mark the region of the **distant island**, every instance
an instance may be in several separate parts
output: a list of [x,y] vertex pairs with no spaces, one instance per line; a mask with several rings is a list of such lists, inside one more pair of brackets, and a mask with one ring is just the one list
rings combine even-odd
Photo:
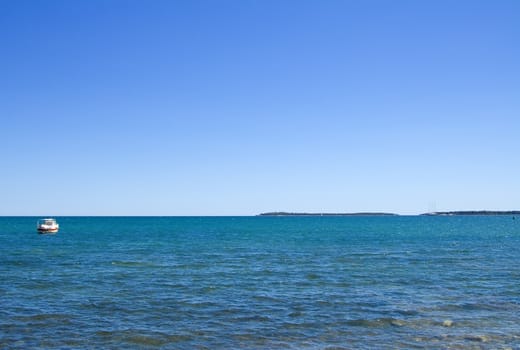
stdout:
[[[368,212],[346,213],[311,213],[283,212],[267,212],[256,215],[259,216],[399,216],[399,214],[392,213],[378,212]],[[420,214],[418,215],[423,216],[463,216],[467,215],[482,216],[505,215],[520,215],[520,211],[500,211],[480,210],[478,211],[446,211],[432,212]]]
[[262,213],[257,216],[396,216],[399,214],[390,213],[370,212],[348,213],[303,213],[283,212],[269,212],[265,213]]
[[434,212],[421,214],[421,215],[430,216],[446,216],[467,215],[481,215],[479,216],[486,215],[520,215],[520,211],[497,211],[482,210],[478,211],[456,211]]

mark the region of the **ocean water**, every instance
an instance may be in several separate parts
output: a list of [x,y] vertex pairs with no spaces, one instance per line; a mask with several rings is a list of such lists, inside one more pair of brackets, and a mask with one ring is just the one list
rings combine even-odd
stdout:
[[37,235],[35,228],[36,217],[0,217],[0,349],[368,349],[520,349],[520,219],[509,216],[411,217],[57,217],[62,229],[55,235]]

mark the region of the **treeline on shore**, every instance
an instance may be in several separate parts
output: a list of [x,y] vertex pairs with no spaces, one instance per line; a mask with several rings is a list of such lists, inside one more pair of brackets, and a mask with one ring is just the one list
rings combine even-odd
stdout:
[[[312,213],[284,212],[267,212],[265,213],[258,214],[258,216],[399,216],[399,214],[392,213],[378,212],[368,212],[346,213]],[[446,211],[434,212],[419,214],[425,216],[452,216],[475,215],[485,216],[486,215],[520,215],[520,211],[500,211],[481,210],[477,211]]]
[[262,213],[257,216],[397,216],[397,214],[389,213],[370,212],[350,213],[305,213],[285,212],[269,212],[265,213]]
[[451,215],[520,215],[520,211],[495,211],[485,210],[482,210],[478,211],[454,211],[436,212],[421,214],[422,215],[431,215],[433,216],[438,215],[442,216]]

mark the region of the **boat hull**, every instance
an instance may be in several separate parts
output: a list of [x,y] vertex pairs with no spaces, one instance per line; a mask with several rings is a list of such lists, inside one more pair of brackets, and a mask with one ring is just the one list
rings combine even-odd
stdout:
[[37,232],[42,234],[49,233],[54,233],[58,232],[59,226],[55,219],[51,218],[45,218],[37,221],[37,226],[36,224]]
[[37,230],[39,234],[53,233],[57,233],[58,231],[57,227],[56,229],[46,229],[38,228]]

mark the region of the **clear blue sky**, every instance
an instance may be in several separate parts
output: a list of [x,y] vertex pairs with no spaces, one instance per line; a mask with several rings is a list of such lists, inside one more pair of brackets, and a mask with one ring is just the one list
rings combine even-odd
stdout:
[[136,1],[122,0],[48,1],[0,0],[0,116],[1,120],[0,215],[250,215],[273,210],[324,212],[384,211],[412,214],[433,210],[491,209],[504,210],[520,208],[520,0],[465,1],[334,0]]

